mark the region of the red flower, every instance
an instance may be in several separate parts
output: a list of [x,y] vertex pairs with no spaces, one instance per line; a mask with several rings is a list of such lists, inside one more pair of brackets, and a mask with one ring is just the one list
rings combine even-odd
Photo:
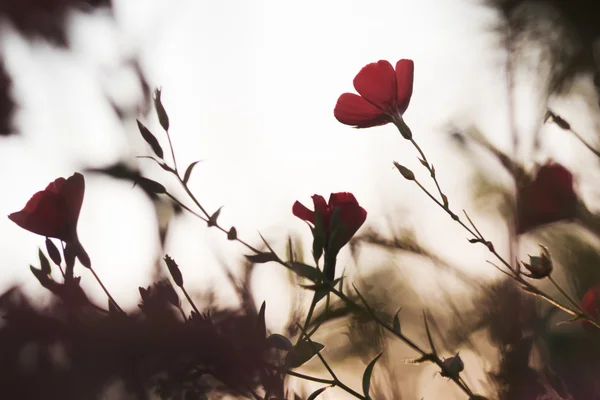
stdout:
[[[600,283],[588,290],[584,295],[581,302],[581,308],[597,322],[600,318]],[[588,322],[584,322],[584,326],[590,328],[593,326]]]
[[384,60],[369,64],[361,69],[354,79],[354,86],[359,95],[351,93],[345,93],[340,96],[334,110],[334,116],[341,123],[359,128],[365,128],[383,125],[388,123],[403,124],[402,117],[409,105],[413,89],[414,64],[412,60],[403,59],[397,62],[395,70],[389,62]]
[[546,164],[539,169],[533,182],[519,190],[517,213],[517,230],[519,234],[529,231],[542,225],[575,218],[577,198],[573,185],[573,177],[570,171],[559,164]]
[[[330,254],[333,258],[339,251],[354,235],[363,224],[365,222],[367,213],[358,203],[353,194],[344,192],[340,193],[331,193],[328,203],[321,195],[312,195],[315,211],[310,210],[298,201],[295,202],[292,210],[294,215],[303,220],[311,223],[316,227],[320,225],[325,235],[323,244],[325,252]],[[336,216],[337,223],[336,226],[332,226],[332,218],[337,209],[339,212],[339,220]],[[320,217],[320,221],[315,220],[318,214]]]
[[77,224],[83,200],[85,188],[85,183],[83,175],[76,173],[67,179],[59,178],[49,184],[45,190],[35,193],[21,211],[10,214],[8,218],[24,229],[43,236],[56,238],[68,242],[77,242]]

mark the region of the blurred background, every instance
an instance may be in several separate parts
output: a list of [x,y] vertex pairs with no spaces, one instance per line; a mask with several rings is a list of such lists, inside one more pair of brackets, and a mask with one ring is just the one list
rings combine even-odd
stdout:
[[[466,365],[466,382],[479,393],[502,399],[600,399],[592,377],[599,366],[591,361],[598,346],[577,326],[555,324],[566,317],[536,302],[487,264],[488,250],[468,243],[466,233],[393,168],[392,160],[407,166],[431,187],[414,151],[391,125],[359,131],[337,123],[332,112],[339,94],[353,90],[352,79],[364,65],[379,60],[415,60],[414,94],[405,118],[435,169],[454,210],[465,209],[500,253],[509,257],[514,182],[497,158],[500,151],[529,171],[549,160],[560,162],[575,174],[577,192],[592,212],[598,210],[598,159],[573,135],[543,120],[548,107],[568,121],[576,132],[595,147],[598,142],[598,98],[595,83],[600,11],[594,1],[404,0],[279,2],[275,1],[3,0],[0,6],[0,161],[2,190],[0,216],[20,210],[31,195],[56,178],[80,171],[86,176],[86,191],[78,233],[103,281],[123,309],[136,309],[139,302],[138,286],[147,286],[167,272],[161,258],[167,253],[176,259],[199,306],[222,308],[241,306],[231,277],[250,287],[255,307],[267,301],[267,328],[284,334],[305,311],[309,297],[281,267],[274,264],[246,265],[244,248],[188,213],[176,211],[167,199],[150,197],[127,177],[137,173],[160,182],[192,206],[172,177],[148,159],[135,158],[152,154],[138,132],[136,118],[147,125],[166,151],[169,145],[152,106],[152,91],[159,87],[171,122],[170,134],[180,169],[199,159],[189,185],[207,211],[222,207],[221,225],[235,226],[241,239],[260,247],[259,231],[282,254],[290,234],[303,256],[310,260],[310,230],[290,212],[295,200],[310,204],[310,195],[351,191],[369,214],[354,244],[345,249],[337,266],[388,316],[400,309],[404,328],[423,339],[422,309],[431,313],[439,345],[448,357],[459,351]],[[363,367],[383,348],[386,352],[374,381],[376,399],[461,399],[465,397],[430,366],[405,365],[415,354],[341,306],[319,331],[326,355],[347,382],[359,388]],[[584,222],[553,225],[519,238],[518,257],[537,252],[537,242],[548,245],[556,259],[558,279],[578,298],[597,281],[597,232]],[[0,218],[0,292],[17,285],[34,301],[44,305],[51,301],[27,267],[39,263],[37,252],[44,239],[19,228],[7,218]],[[97,305],[107,302],[90,275],[82,269],[82,286]],[[305,398],[318,385],[292,380],[288,384]],[[571,366],[590,365],[585,374],[573,374]],[[343,392],[325,391],[323,398],[344,398]],[[305,367],[316,374],[322,369],[315,359]],[[126,396],[111,391],[107,398]]]

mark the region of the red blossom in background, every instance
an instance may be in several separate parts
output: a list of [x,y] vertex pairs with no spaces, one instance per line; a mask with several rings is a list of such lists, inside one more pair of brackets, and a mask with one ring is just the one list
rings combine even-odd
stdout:
[[[409,105],[413,90],[414,64],[412,60],[402,59],[396,63],[395,71],[390,62],[383,60],[369,64],[361,69],[354,79],[354,86],[359,95],[352,93],[345,93],[340,96],[334,110],[334,116],[341,123],[359,128],[366,128],[393,123],[397,125],[403,125],[402,116],[407,109]],[[408,132],[402,132],[405,137]]]
[[[324,234],[322,245],[326,253],[331,257],[335,257],[339,251],[354,235],[366,220],[367,212],[358,203],[353,194],[345,192],[331,194],[328,203],[321,195],[313,195],[314,211],[309,209],[298,201],[295,202],[292,209],[294,215],[301,219],[310,223],[314,226],[316,231],[319,226]],[[321,233],[313,231],[314,236]],[[333,219],[335,213],[338,213],[336,217],[334,222]],[[332,276],[334,272],[332,268],[330,272]],[[327,277],[332,280],[333,276]],[[321,220],[316,220],[318,216]]]
[[10,214],[8,218],[24,229],[43,236],[55,238],[68,242],[77,242],[77,225],[85,190],[85,183],[83,175],[76,173],[67,179],[59,178],[48,185],[45,190],[35,193],[21,211]]
[[[595,320],[597,321],[600,320],[600,284],[597,284],[589,289],[584,295],[581,302],[581,308]],[[584,326],[591,329],[592,325],[588,322],[584,322]]]
[[519,190],[517,213],[517,230],[519,234],[532,230],[542,225],[575,218],[577,202],[577,197],[573,185],[573,177],[570,171],[560,164],[548,164],[540,167],[533,182]]

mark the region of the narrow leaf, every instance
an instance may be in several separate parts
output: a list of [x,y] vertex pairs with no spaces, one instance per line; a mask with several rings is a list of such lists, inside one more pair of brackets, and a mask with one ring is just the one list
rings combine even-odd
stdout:
[[400,334],[401,332],[401,330],[399,318],[399,314],[400,310],[398,310],[398,311],[395,315],[393,321],[392,328],[395,333]]
[[363,393],[367,398],[370,398],[369,395],[370,386],[371,378],[375,364],[381,356],[383,354],[381,353],[375,357],[369,364],[365,370],[362,381]]
[[138,177],[135,183],[135,184],[139,184],[145,191],[157,194],[162,194],[166,193],[166,188],[161,184],[152,180],[142,177]]
[[183,182],[186,183],[188,182],[191,176],[193,169],[198,163],[202,161],[203,160],[199,160],[191,163],[187,168],[184,174]]
[[155,136],[151,132],[151,131],[138,120],[137,121],[138,128],[144,140],[149,144],[153,151],[159,158],[163,159],[164,154],[163,150]]
[[279,260],[278,259],[277,255],[273,253],[258,253],[260,254],[249,255],[245,255],[246,259],[251,262],[257,264],[265,263],[275,261]]
[[210,216],[207,222],[208,227],[212,227],[217,225],[217,221],[223,206],[222,206]]
[[308,400],[314,400],[323,392],[331,386],[325,386],[313,392],[307,399]]
[[426,332],[428,341],[430,345],[431,349],[431,350],[434,355],[437,354],[435,347],[429,327],[426,314],[423,311],[423,315]]
[[263,301],[257,317],[257,324],[256,328],[257,336],[261,339],[267,338],[266,337],[266,322],[265,315],[266,303],[267,302]]
[[301,366],[310,360],[324,348],[324,345],[313,341],[312,343],[307,340],[302,340],[294,346],[293,350],[287,354],[286,359],[286,365],[290,368],[297,368]]
[[302,277],[306,278],[312,281],[317,281],[321,279],[321,272],[316,268],[306,264],[299,262],[292,262],[288,264],[290,269],[298,275]]
[[53,262],[54,262],[56,266],[61,264],[61,256],[59,251],[55,244],[54,244],[50,238],[46,238],[46,239],[45,243],[48,254]]
[[47,258],[39,248],[39,259],[41,267],[41,272],[47,275],[51,275],[51,268],[49,260]]

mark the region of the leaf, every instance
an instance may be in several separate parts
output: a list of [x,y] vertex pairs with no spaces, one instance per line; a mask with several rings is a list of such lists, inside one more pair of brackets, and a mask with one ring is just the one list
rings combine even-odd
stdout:
[[426,332],[428,341],[430,345],[431,349],[431,350],[434,355],[437,354],[435,347],[429,327],[426,314],[423,311],[423,315]]
[[50,238],[46,238],[46,239],[45,243],[48,254],[53,262],[54,262],[56,266],[61,264],[61,256],[59,251],[55,244],[54,244]]
[[265,263],[274,261],[278,261],[278,258],[276,254],[270,252],[268,253],[260,253],[252,255],[245,255],[246,259],[251,262],[257,264]]
[[138,120],[136,120],[139,130],[143,138],[150,146],[155,154],[161,159],[163,159],[164,154],[163,150],[155,136],[151,132],[151,131]]
[[268,347],[275,348],[281,350],[288,351],[288,352],[293,350],[293,345],[288,338],[280,334],[271,334],[267,339],[267,343]]
[[46,257],[41,250],[40,248],[38,254],[39,255],[39,259],[41,267],[41,272],[47,275],[51,275],[51,268],[49,260]]
[[257,317],[257,325],[256,327],[257,331],[257,336],[261,339],[267,338],[266,337],[266,324],[265,315],[266,303],[267,302],[263,301]]
[[139,186],[143,188],[146,191],[152,193],[158,194],[162,194],[166,193],[166,188],[161,184],[152,180],[142,177],[138,177],[135,183],[135,184],[139,184]]
[[399,315],[400,310],[398,310],[398,311],[395,315],[393,320],[392,329],[395,333],[400,334],[401,332],[399,317],[398,313]]
[[199,160],[191,163],[187,168],[184,174],[183,182],[186,183],[189,181],[193,169],[198,163],[202,161],[203,160]]
[[312,341],[312,343],[307,340],[302,340],[294,346],[291,352],[288,353],[286,357],[286,365],[290,368],[297,368],[301,366],[310,360],[324,348],[325,346],[317,342]]
[[321,279],[321,272],[316,268],[306,264],[299,262],[292,262],[287,264],[293,272],[300,276],[308,279],[312,281],[317,281]]
[[157,88],[154,92],[154,105],[161,125],[166,132],[169,128],[169,119],[161,100],[161,90]]
[[30,269],[33,274],[39,282],[43,287],[48,288],[50,281],[51,283],[51,278],[41,270],[37,269],[30,265]]
[[217,220],[223,207],[222,205],[221,207],[210,216],[207,222],[208,227],[212,227],[217,225]]
[[379,358],[381,357],[382,353],[379,353],[369,364],[365,370],[362,381],[363,392],[366,397],[370,399],[369,394],[371,378],[373,371],[375,365]]
[[325,386],[313,392],[307,399],[308,400],[314,400],[323,392],[331,386]]

